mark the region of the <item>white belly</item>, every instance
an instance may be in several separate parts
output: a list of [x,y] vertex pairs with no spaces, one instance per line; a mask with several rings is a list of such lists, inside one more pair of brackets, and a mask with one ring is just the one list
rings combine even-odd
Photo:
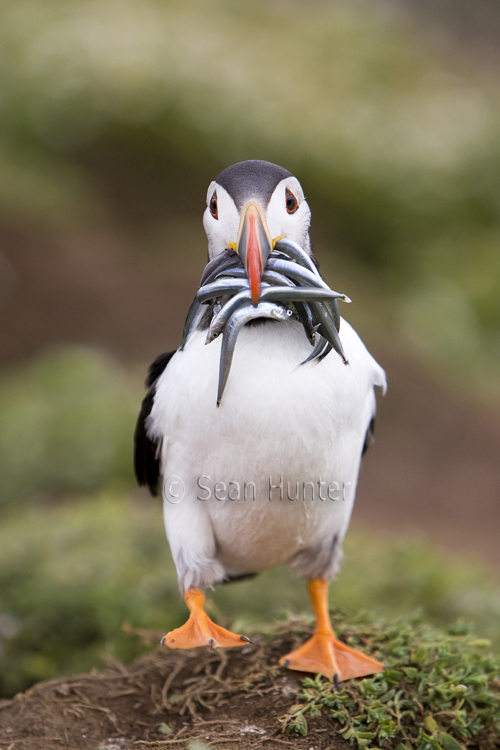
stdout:
[[205,347],[205,333],[193,333],[184,351],[176,353],[158,382],[155,402],[148,427],[152,435],[163,436],[162,453],[165,523],[174,558],[179,550],[185,557],[207,547],[229,574],[256,572],[290,561],[296,554],[343,537],[350,520],[364,436],[375,407],[373,386],[385,384],[384,374],[350,326],[342,320],[341,339],[350,364],[346,367],[336,353],[330,353],[321,363],[297,366],[311,351],[301,325],[292,321],[244,328],[239,336],[229,377],[220,408],[216,404],[220,349],[220,339]]

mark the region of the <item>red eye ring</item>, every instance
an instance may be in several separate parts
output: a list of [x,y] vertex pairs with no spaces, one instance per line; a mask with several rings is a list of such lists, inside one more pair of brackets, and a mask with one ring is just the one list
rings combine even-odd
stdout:
[[213,218],[218,219],[218,207],[217,194],[215,190],[209,202],[209,208],[210,212],[213,217]]
[[287,187],[285,192],[286,198],[286,209],[288,214],[292,214],[296,212],[299,206],[297,199],[290,189]]

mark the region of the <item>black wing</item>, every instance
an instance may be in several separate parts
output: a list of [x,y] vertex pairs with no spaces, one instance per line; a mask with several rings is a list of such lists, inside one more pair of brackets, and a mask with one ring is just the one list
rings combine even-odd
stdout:
[[136,478],[140,486],[148,486],[151,495],[157,496],[160,473],[159,453],[161,446],[161,440],[153,440],[147,435],[146,421],[152,409],[156,390],[156,382],[165,369],[176,350],[159,355],[148,369],[148,375],[145,382],[148,392],[143,400],[134,435],[134,465]]

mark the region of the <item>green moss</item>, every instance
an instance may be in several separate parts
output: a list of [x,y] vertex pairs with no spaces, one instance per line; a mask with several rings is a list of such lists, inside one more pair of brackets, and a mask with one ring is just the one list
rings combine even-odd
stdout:
[[460,743],[478,737],[482,748],[497,746],[500,729],[500,657],[490,655],[488,640],[478,639],[464,623],[457,623],[445,630],[438,630],[419,620],[406,617],[393,622],[365,618],[347,626],[344,618],[338,617],[334,625],[338,634],[351,646],[359,647],[384,662],[387,670],[372,677],[344,683],[338,691],[332,683],[321,677],[303,680],[303,691],[299,694],[298,701],[280,721],[287,731],[305,735],[307,731],[307,718],[327,715],[344,725],[341,734],[358,748],[396,747],[400,750],[458,750]]

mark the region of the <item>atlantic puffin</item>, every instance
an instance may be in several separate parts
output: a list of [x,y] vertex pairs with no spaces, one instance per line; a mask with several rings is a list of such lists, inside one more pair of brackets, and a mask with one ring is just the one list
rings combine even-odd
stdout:
[[[311,347],[301,322],[294,317],[281,321],[259,318],[244,326],[240,332],[222,402],[216,400],[222,339],[206,343],[211,314],[209,310],[180,349],[160,355],[150,367],[146,382],[147,390],[135,431],[135,469],[139,485],[148,485],[153,496],[161,492],[166,533],[177,572],[180,590],[191,615],[185,624],[163,636],[162,645],[175,649],[243,646],[249,639],[215,624],[204,610],[205,590],[219,583],[251,576],[284,563],[306,579],[316,623],[313,636],[300,648],[282,657],[279,664],[289,669],[320,674],[337,682],[382,671],[383,664],[336,639],[328,613],[328,586],[340,567],[343,541],[351,516],[362,455],[371,442],[376,408],[375,387],[386,388],[385,374],[349,323],[341,318],[339,333],[345,359],[332,352],[319,361],[307,362]],[[241,259],[255,306],[260,301],[261,278],[277,240],[284,237],[302,247],[316,266],[309,234],[311,212],[298,179],[282,167],[259,159],[234,164],[220,173],[209,185],[203,221],[208,241],[209,262],[231,249]]]

